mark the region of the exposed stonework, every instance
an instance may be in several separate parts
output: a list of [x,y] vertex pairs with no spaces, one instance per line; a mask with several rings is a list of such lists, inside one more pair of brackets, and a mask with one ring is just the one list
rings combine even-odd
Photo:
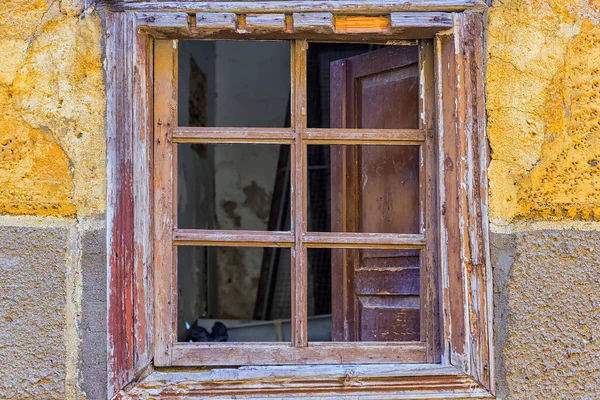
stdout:
[[493,159],[489,169],[490,187],[490,216],[493,222],[505,224],[514,219],[562,221],[569,220],[597,221],[600,217],[600,117],[599,113],[600,71],[600,6],[599,2],[553,0],[543,1],[496,1],[489,12],[487,41],[488,53],[486,82],[488,119],[488,131]]
[[65,342],[63,336],[65,324],[65,306],[66,256],[68,243],[68,229],[63,227],[43,228],[5,227],[0,230],[0,398],[11,399],[63,399],[65,395]]

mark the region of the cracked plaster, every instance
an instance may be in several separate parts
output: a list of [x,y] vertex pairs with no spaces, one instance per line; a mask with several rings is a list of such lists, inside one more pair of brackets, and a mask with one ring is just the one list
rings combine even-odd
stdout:
[[600,2],[563,0],[533,1],[496,1],[488,13],[486,92],[486,105],[488,113],[488,132],[492,155],[489,171],[490,220],[500,226],[520,221],[597,221],[600,217],[600,66]]
[[0,213],[22,215],[87,216],[105,213],[105,141],[104,130],[105,98],[100,56],[101,27],[99,17],[92,11],[83,11],[82,1],[11,1],[4,2],[0,24],[0,49],[7,60],[0,69],[0,99],[2,106],[0,133],[0,184]]

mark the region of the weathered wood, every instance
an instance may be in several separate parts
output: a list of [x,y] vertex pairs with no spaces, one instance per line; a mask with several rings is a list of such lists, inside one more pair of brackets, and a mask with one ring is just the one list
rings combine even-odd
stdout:
[[246,14],[246,31],[250,33],[261,33],[280,32],[284,32],[286,29],[285,14]]
[[312,232],[304,235],[303,240],[307,247],[334,248],[394,248],[417,249],[423,248],[426,243],[424,235],[418,234],[393,234],[371,233],[355,233],[351,232],[347,233]]
[[[231,381],[230,385],[213,386],[209,389],[198,381],[180,381],[181,374],[166,375],[176,384],[169,386],[164,375],[151,374],[147,379],[150,387],[138,386],[143,391],[151,390],[174,396],[192,395],[200,398],[250,394],[277,397],[294,394],[307,396],[322,393],[343,395],[378,392],[383,397],[420,396],[430,398],[471,397],[490,397],[489,390],[493,391],[493,354],[491,326],[491,274],[487,236],[487,195],[486,170],[488,161],[483,96],[482,13],[455,16],[454,36],[445,32],[436,39],[436,92],[439,117],[437,134],[440,140],[434,152],[441,154],[436,168],[441,175],[438,191],[442,222],[439,260],[431,265],[441,265],[441,272],[444,361],[456,366],[450,377],[424,372],[436,367],[419,365],[405,377],[397,378],[389,367],[379,374],[378,383],[373,385],[362,380],[360,385],[340,384],[357,381],[343,374],[320,386],[310,379],[296,379],[290,375],[268,388],[260,381]],[[142,42],[149,43],[145,35],[136,35],[135,15],[102,13],[107,34],[106,48],[108,213],[107,218],[109,262],[109,394],[113,394],[146,369],[152,346],[152,331],[147,327],[153,311],[148,301],[153,295],[148,251],[137,247],[147,245],[147,229],[152,233],[152,224],[139,219],[150,210],[146,203],[149,193],[143,185],[148,184],[147,167],[136,162],[147,163],[153,154],[145,152],[144,144],[151,136],[143,122],[145,108],[152,108],[151,98],[144,98],[144,86],[151,86],[152,66],[142,63],[152,47],[143,48]],[[163,316],[167,308],[171,319],[175,314],[176,298],[173,281],[176,273],[167,274],[160,270],[161,258],[176,269],[176,262],[157,249],[156,273],[157,309]],[[305,165],[305,110],[296,103],[294,124],[301,145],[293,149],[293,164]],[[164,163],[171,146],[164,144],[155,154],[155,196],[161,196],[167,175],[160,165],[173,172],[173,163]],[[368,0],[351,10],[331,9],[332,14],[379,14],[416,6],[388,2],[389,11],[376,12]],[[351,35],[313,35],[323,40],[359,41],[409,37],[404,33],[387,36],[371,34]],[[295,312],[306,312],[306,264],[295,271],[294,279],[302,285],[294,295],[301,305]],[[260,9],[275,13],[323,11],[325,2],[311,3],[316,9],[295,10],[291,1],[267,3],[268,8],[277,3],[284,9]],[[226,38],[222,33],[191,35],[187,24],[166,29],[167,34],[182,37]],[[322,351],[316,343],[304,348],[286,347],[302,353],[309,348],[316,363],[319,352],[325,355],[335,364],[338,349]],[[305,246],[310,246],[311,234],[302,236],[301,229],[294,233],[294,247],[301,249],[300,257],[306,263]],[[163,335],[174,337],[175,328],[157,316],[155,326],[163,344],[168,342]],[[165,246],[172,238],[172,226],[162,231],[159,225],[155,245]],[[155,98],[162,104],[157,109],[174,113],[176,96],[166,103],[161,95]],[[307,346],[301,326],[307,322],[300,319],[296,324],[296,344]],[[216,6],[241,7],[256,12],[253,2],[228,2]],[[287,17],[286,32],[277,33],[283,38],[307,38],[312,36],[302,33],[291,36]],[[234,33],[229,25],[227,29],[232,38],[277,37]],[[155,365],[166,365],[165,356],[155,352]],[[164,127],[155,129],[156,138],[169,136]],[[191,2],[163,2],[168,6],[192,6]],[[222,362],[221,354],[201,354],[206,357]],[[431,360],[429,346],[424,344],[424,360]],[[306,185],[300,176],[293,176],[294,185]],[[143,32],[158,32],[157,27],[141,26]],[[425,243],[429,246],[428,220],[426,215]],[[431,140],[425,138],[425,152],[430,151]],[[176,343],[178,357],[188,357],[180,349]],[[384,350],[377,350],[373,355],[385,357]],[[305,199],[296,198],[302,206],[305,215]],[[166,227],[157,214],[155,222]],[[366,355],[368,344],[357,343],[358,348],[364,346]],[[164,291],[164,284],[172,285],[170,291]],[[237,28],[241,26],[242,15],[236,21]],[[415,7],[426,9],[423,1]],[[433,207],[430,199],[425,205],[429,209]],[[305,102],[300,93],[293,96]],[[165,60],[156,56],[157,65]],[[269,356],[256,356],[276,358],[276,351]],[[167,237],[161,245],[158,237]],[[124,3],[112,2],[117,8]],[[146,315],[135,315],[145,309]],[[432,132],[424,125],[425,134]]]
[[389,16],[349,16],[341,15],[334,17],[334,24],[336,33],[349,34],[373,33],[382,34],[387,34],[391,33],[390,21]]
[[390,14],[392,30],[401,29],[405,27],[428,27],[432,28],[437,27],[441,29],[449,29],[453,27],[453,19],[451,13],[435,12],[394,12]]
[[174,28],[187,28],[188,24],[188,14],[183,12],[170,12],[172,13],[164,12],[160,13],[154,12],[135,12],[137,27],[155,27]]
[[469,9],[483,9],[486,5],[485,1],[477,0],[414,0],[410,1],[384,0],[325,0],[321,1],[303,0],[271,0],[249,1],[155,1],[133,0],[99,0],[99,8],[107,8],[114,11],[153,11],[164,10],[186,12],[227,12],[242,14],[257,12],[266,13],[321,12],[319,11],[347,14],[377,14],[400,11],[435,11],[460,12]]
[[491,274],[487,233],[487,194],[486,171],[488,159],[485,131],[485,111],[482,105],[484,96],[483,85],[483,23],[480,13],[468,16],[462,14],[454,16],[454,34],[439,37],[436,41],[438,64],[436,69],[437,91],[441,133],[438,146],[440,177],[441,232],[440,259],[442,270],[441,290],[442,296],[444,335],[444,353],[450,363],[473,377],[493,393],[494,387],[493,377],[491,315]]
[[419,145],[425,141],[425,131],[418,129],[400,129],[402,130],[382,129],[318,129],[312,128],[305,131],[302,139],[308,144],[371,144],[408,145]]
[[410,399],[493,398],[489,393],[452,366],[418,364],[338,365],[316,366],[276,366],[248,367],[178,372],[155,372],[140,383],[128,394],[133,398],[143,397],[156,398],[232,398],[254,396],[262,398],[309,398],[317,396],[321,398],[355,398],[371,394],[378,398]]
[[233,13],[196,13],[196,27],[198,31],[205,32],[234,31],[236,30],[236,15]]
[[195,245],[199,246],[206,245],[233,246],[292,247],[295,244],[293,232],[283,232],[275,231],[271,232],[253,231],[234,231],[212,230],[175,229],[173,233],[173,241],[175,245]]
[[155,255],[154,259],[155,277],[155,326],[154,365],[159,366],[166,366],[171,364],[171,348],[175,338],[175,325],[174,318],[177,307],[176,296],[177,281],[175,255],[171,241],[172,231],[174,227],[175,213],[174,187],[176,187],[176,176],[174,149],[170,136],[171,127],[177,124],[176,114],[177,78],[177,41],[156,41],[154,48],[154,78],[156,83],[154,87],[154,200]]
[[292,94],[293,126],[296,136],[296,140],[291,150],[291,157],[292,229],[295,234],[295,244],[292,254],[292,340],[293,347],[300,348],[306,346],[308,341],[307,324],[307,287],[308,267],[307,252],[303,242],[303,233],[307,231],[307,197],[305,191],[307,189],[306,148],[302,140],[303,133],[307,126],[307,52],[308,46],[307,41],[293,41],[291,58],[292,66]]
[[438,163],[437,156],[437,134],[435,112],[435,99],[434,60],[433,41],[427,40],[420,43],[420,59],[419,68],[422,79],[420,86],[421,119],[420,124],[426,133],[425,145],[421,149],[424,162],[421,172],[423,178],[421,191],[422,201],[421,212],[425,214],[422,217],[422,225],[426,240],[426,246],[429,251],[423,252],[421,259],[421,279],[422,295],[421,295],[423,315],[430,316],[422,319],[422,337],[428,346],[428,361],[434,363],[440,362],[440,356],[441,347],[440,343],[439,292],[439,244],[438,240],[439,230],[439,220],[437,170]]
[[317,343],[309,343],[301,347],[280,343],[217,343],[213,344],[189,343],[175,344],[173,350],[173,366],[221,365],[274,365],[297,364],[345,364],[380,363],[397,363],[408,364],[425,362],[426,356],[425,346],[422,342],[383,343],[374,342],[350,343],[321,342]]
[[455,16],[455,46],[462,49],[462,57],[457,64],[457,73],[465,93],[457,101],[457,123],[460,133],[458,144],[460,155],[457,171],[461,183],[460,187],[459,208],[462,268],[468,278],[464,282],[468,306],[467,327],[469,365],[467,371],[484,386],[493,390],[493,347],[491,322],[492,318],[491,281],[491,272],[487,226],[487,165],[489,160],[485,125],[483,47],[483,21],[478,14],[473,16],[461,14]]
[[279,128],[218,128],[196,127],[176,127],[172,129],[173,143],[257,143],[284,144],[293,143],[295,136],[293,129]]
[[439,237],[440,246],[441,286],[443,309],[442,315],[444,332],[443,351],[444,357],[453,365],[462,370],[466,370],[466,362],[467,352],[465,348],[466,330],[464,310],[466,300],[464,294],[463,279],[466,278],[462,270],[460,260],[460,236],[458,212],[459,180],[456,169],[459,156],[457,152],[457,126],[455,104],[460,95],[457,91],[456,65],[454,41],[454,35],[445,35],[436,37],[436,96],[438,100],[438,128],[440,132],[438,139],[439,175],[440,233]]
[[132,121],[133,195],[133,212],[134,216],[133,233],[133,252],[134,268],[133,274],[134,324],[134,373],[137,377],[151,364],[153,353],[154,330],[153,249],[153,222],[151,217],[153,210],[153,124],[151,113],[147,112],[153,108],[153,44],[150,38],[136,30],[132,29],[135,33],[133,39],[131,68],[133,72],[130,76],[133,88],[131,97],[133,106]]
[[300,32],[304,31],[328,34],[329,33],[333,33],[335,29],[333,21],[333,14],[329,12],[315,12],[311,13],[295,13],[292,15],[293,25],[293,32]]
[[108,274],[107,278],[108,316],[108,393],[111,397],[134,378],[133,357],[133,302],[132,271],[130,267],[133,262],[133,235],[131,229],[124,231],[124,224],[131,223],[133,219],[132,169],[131,135],[121,135],[121,132],[131,132],[131,101],[123,92],[130,87],[127,72],[130,65],[123,43],[123,38],[127,32],[131,35],[128,15],[104,14],[103,20],[106,37],[105,70],[107,98],[106,130],[107,142],[107,230]]

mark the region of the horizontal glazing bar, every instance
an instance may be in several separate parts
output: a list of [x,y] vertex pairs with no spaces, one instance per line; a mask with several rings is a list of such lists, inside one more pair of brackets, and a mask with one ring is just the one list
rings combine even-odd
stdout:
[[389,130],[385,129],[307,129],[303,135],[303,141],[308,144],[375,144],[416,145],[424,143],[425,139],[425,131],[418,129]]
[[293,143],[295,135],[291,128],[284,128],[280,129],[274,128],[224,128],[190,127],[176,127],[172,129],[172,139],[174,143],[204,143],[208,142],[213,143],[271,143],[276,144]]
[[424,248],[426,243],[424,235],[418,234],[393,234],[371,233],[340,233],[318,232],[311,232],[303,235],[303,242],[306,247],[335,248],[392,248],[415,249]]
[[278,231],[269,232],[259,231],[234,231],[177,229],[173,231],[173,245],[191,245],[198,246],[202,245],[211,246],[238,246],[261,247],[293,247],[294,241],[294,236],[292,232]]

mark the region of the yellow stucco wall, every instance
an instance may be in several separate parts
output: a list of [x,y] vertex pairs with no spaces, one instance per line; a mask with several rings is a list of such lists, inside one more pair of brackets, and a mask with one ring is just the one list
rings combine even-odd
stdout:
[[600,25],[600,0],[509,0],[495,2],[489,11],[487,38],[488,54],[486,83],[489,138],[492,152],[492,160],[489,171],[490,191],[490,221],[502,225],[515,221],[598,221],[600,217]]
[[86,13],[79,1],[12,0],[0,2],[0,205],[0,214],[51,216],[87,216],[103,213],[105,209],[105,141],[104,128],[105,100],[101,60],[101,31],[100,20],[96,14]]

